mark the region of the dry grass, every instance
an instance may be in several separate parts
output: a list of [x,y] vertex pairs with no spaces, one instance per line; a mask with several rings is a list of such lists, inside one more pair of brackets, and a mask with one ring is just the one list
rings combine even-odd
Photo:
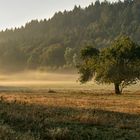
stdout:
[[134,93],[136,94],[130,93],[121,96],[117,96],[111,93],[107,93],[101,94],[100,91],[94,93],[94,91],[86,91],[84,92],[80,91],[76,92],[72,91],[67,91],[63,90],[63,92],[58,90],[46,90],[46,94],[44,90],[43,93],[39,93],[38,91],[34,90],[31,92],[30,90],[28,93],[24,92],[18,93],[20,92],[15,92],[7,94],[7,92],[5,93],[1,93],[1,99],[2,97],[5,101],[12,102],[17,102],[30,104],[45,105],[49,106],[66,107],[78,108],[91,109],[93,108],[105,110],[112,111],[127,113],[135,114],[139,113],[140,115],[140,92]]
[[[40,140],[91,140],[95,139],[100,140],[114,140],[118,139],[139,140],[140,138],[140,94],[139,85],[136,85],[127,89],[122,96],[117,96],[113,94],[112,86],[98,86],[92,83],[83,86],[73,81],[63,81],[63,79],[59,82],[54,81],[49,83],[49,81],[44,81],[40,82],[35,80],[33,83],[28,79],[28,81],[26,84],[25,80],[14,81],[16,82],[5,80],[5,81],[0,89],[0,140]],[[5,85],[6,83],[8,83],[6,88]],[[68,79],[70,80],[70,75]]]
[[[36,89],[25,90],[17,91],[4,91],[0,93],[1,97],[0,108],[0,119],[2,122],[2,126],[8,124],[10,132],[5,131],[5,136],[11,134],[11,132],[18,132],[16,133],[12,133],[11,139],[13,136],[18,136],[19,140],[23,134],[26,140],[28,140],[30,136],[33,139],[38,139],[42,140],[51,139],[87,139],[115,139],[119,138],[124,139],[134,139],[138,140],[140,137],[140,92],[135,93],[130,93],[120,96],[116,96],[109,91],[104,91],[104,94],[99,91],[85,90],[87,91],[61,90],[59,89],[55,90],[45,89],[41,90]],[[2,127],[1,127],[0,132],[4,133]]]

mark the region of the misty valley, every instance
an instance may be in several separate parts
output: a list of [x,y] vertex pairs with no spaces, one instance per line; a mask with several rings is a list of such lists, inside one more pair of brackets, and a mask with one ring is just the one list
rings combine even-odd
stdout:
[[0,24],[0,140],[140,140],[140,0],[85,0],[68,1],[61,0],[58,2],[57,0],[37,1],[16,0],[10,1],[1,1]]

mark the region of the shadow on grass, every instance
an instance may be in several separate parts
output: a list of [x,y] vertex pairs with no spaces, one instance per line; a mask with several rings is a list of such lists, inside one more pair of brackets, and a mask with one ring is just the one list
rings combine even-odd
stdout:
[[100,137],[106,135],[112,138],[117,137],[122,133],[131,136],[136,136],[130,138],[136,138],[134,139],[140,138],[140,114],[133,114],[114,112],[105,110],[95,109],[79,109],[63,107],[44,106],[38,105],[31,105],[20,103],[10,103],[2,101],[0,103],[0,119],[3,123],[4,124],[8,125],[16,131],[23,132],[32,132],[35,136],[40,138],[41,139],[51,139],[54,137],[58,137],[61,139],[65,138],[69,139],[73,138],[75,139],[79,137],[80,138],[86,137],[85,138],[86,140],[89,136],[89,138],[93,138]]

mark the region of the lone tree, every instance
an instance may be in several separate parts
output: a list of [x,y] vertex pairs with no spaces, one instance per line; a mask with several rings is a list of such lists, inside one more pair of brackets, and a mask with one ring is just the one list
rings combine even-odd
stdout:
[[93,79],[93,78],[99,83],[106,83],[110,84],[113,83],[115,87],[115,93],[117,94],[121,94],[123,89],[129,85],[137,83],[138,80],[140,80],[140,46],[133,42],[129,37],[125,36],[120,36],[112,43],[110,47],[99,50],[90,46],[86,47],[85,48],[81,50],[81,55],[82,61],[79,65],[78,67],[80,75],[80,79],[79,77],[81,83],[84,83]]

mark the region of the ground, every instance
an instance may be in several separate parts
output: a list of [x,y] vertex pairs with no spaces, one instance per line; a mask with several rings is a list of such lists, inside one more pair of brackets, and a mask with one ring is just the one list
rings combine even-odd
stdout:
[[95,84],[80,85],[76,83],[69,81],[64,82],[59,80],[56,82],[46,82],[44,83],[35,81],[31,84],[29,81],[25,82],[21,81],[10,82],[6,82],[1,83],[0,94],[0,140],[78,140],[117,140],[140,140],[140,94],[139,85],[129,88],[124,91],[123,95],[119,96],[114,95],[113,89],[111,87],[113,86],[95,86]]

